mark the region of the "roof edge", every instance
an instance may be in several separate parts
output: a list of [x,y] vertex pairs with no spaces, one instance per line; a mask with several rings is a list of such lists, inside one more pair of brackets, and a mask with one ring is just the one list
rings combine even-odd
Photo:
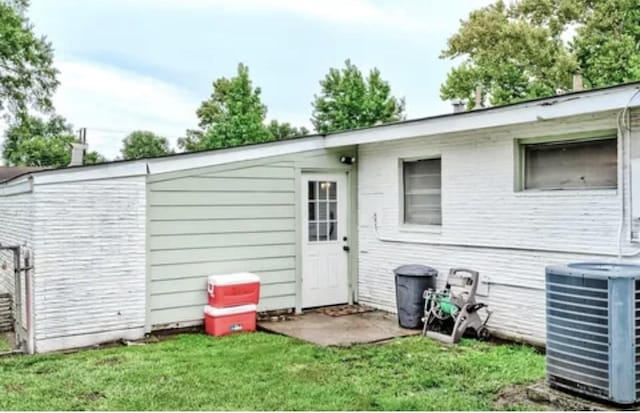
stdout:
[[[31,172],[19,175],[0,183],[0,189],[24,177],[35,177],[34,184],[40,184],[155,174],[280,155],[317,149],[328,149],[377,142],[428,136],[518,124],[625,108],[640,89],[640,81],[623,84],[569,93],[458,113],[450,113],[349,130],[291,138],[279,141],[254,144],[236,147],[175,154],[135,160],[125,160]],[[640,106],[640,102],[631,106]]]

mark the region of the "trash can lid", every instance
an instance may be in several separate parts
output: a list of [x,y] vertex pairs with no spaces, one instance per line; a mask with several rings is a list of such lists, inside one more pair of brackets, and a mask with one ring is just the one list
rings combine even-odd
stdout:
[[423,265],[417,264],[410,264],[404,265],[398,267],[394,270],[394,274],[398,275],[411,276],[419,276],[430,277],[437,276],[438,272],[435,268]]

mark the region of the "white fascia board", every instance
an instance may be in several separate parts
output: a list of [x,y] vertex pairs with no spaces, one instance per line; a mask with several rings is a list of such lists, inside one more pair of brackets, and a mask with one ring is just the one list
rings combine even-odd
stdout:
[[10,182],[0,185],[0,196],[6,196],[32,192],[33,184],[31,176],[27,175]]
[[[466,113],[427,119],[420,121],[401,123],[328,135],[325,147],[329,148],[370,143],[409,138],[422,137],[504,126],[569,117],[584,114],[600,112],[624,108],[628,104],[630,99],[638,90],[640,86],[631,85],[624,88],[595,91],[590,94],[579,95],[559,96],[526,104],[475,112],[471,111]],[[633,102],[631,106],[638,106],[640,102],[640,97]]]
[[99,164],[89,168],[83,167],[55,170],[39,172],[33,175],[35,185],[58,183],[116,178],[145,175],[147,174],[146,161],[141,160],[132,162],[112,163]]
[[[423,137],[491,128],[541,121],[621,109],[627,106],[631,98],[639,90],[640,86],[635,84],[579,94],[572,94],[487,110],[467,112],[450,116],[436,117],[326,135],[288,140],[258,145],[241,147],[128,162],[109,163],[92,167],[84,167],[45,171],[32,174],[34,184],[45,184],[115,178],[164,173],[296,153],[326,148],[332,148],[418,137]],[[630,105],[634,107],[640,105],[640,97]],[[0,184],[0,188],[6,188],[8,184]]]
[[324,138],[320,136],[313,138],[304,138],[280,141],[265,145],[259,145],[225,149],[215,151],[182,155],[173,157],[148,159],[149,174],[157,174],[204,167],[215,165],[244,161],[282,155],[297,153],[324,148]]

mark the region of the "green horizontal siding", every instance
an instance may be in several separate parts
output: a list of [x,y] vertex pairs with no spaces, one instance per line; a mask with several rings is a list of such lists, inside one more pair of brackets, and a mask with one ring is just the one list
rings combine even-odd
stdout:
[[274,231],[295,231],[295,220],[292,216],[285,218],[275,218],[271,219],[255,218],[227,220],[198,220],[180,219],[178,224],[174,221],[153,221],[149,223],[148,231],[151,236],[174,235],[217,234],[246,233],[250,233]]
[[168,220],[175,221],[201,219],[202,220],[208,220],[249,219],[292,218],[294,214],[294,205],[265,205],[261,206],[249,205],[229,205],[227,206],[193,205],[191,206],[163,206],[155,207],[151,206],[149,218],[151,221],[160,220]]
[[192,177],[178,178],[167,181],[163,181],[154,183],[154,191],[207,192],[246,192],[250,193],[257,192],[288,192],[292,190],[291,178],[262,178],[258,180],[254,179],[238,178],[227,178],[211,176],[190,176]]
[[284,165],[280,164],[278,165],[264,165],[234,169],[209,173],[204,173],[200,176],[219,178],[227,177],[236,178],[249,178],[261,180],[262,179],[294,179],[294,171],[293,164],[289,165]]
[[150,251],[150,257],[152,262],[157,265],[168,264],[175,264],[197,262],[205,262],[234,261],[246,259],[266,258],[275,257],[290,257],[295,255],[295,244],[287,244],[283,245],[265,245],[234,247],[221,247],[190,249],[182,249],[155,251]]
[[151,192],[149,202],[151,206],[189,206],[196,205],[219,206],[225,206],[230,205],[234,206],[271,205],[294,205],[294,192],[240,192],[236,191],[230,192],[201,192],[169,191],[156,192],[156,191]]
[[[202,291],[206,290],[206,276],[201,275],[190,277],[183,277],[172,279],[154,280],[154,294],[168,294],[181,292]],[[288,270],[266,271],[259,271],[257,272],[264,281],[262,285],[266,292],[272,291],[269,286],[276,284],[287,283],[295,283],[295,272],[292,268]]]
[[224,274],[234,272],[248,272],[257,273],[283,270],[295,268],[295,257],[274,257],[266,258],[262,258],[225,261],[219,262],[207,262],[175,263],[162,265],[152,264],[150,270],[150,277],[152,281],[167,279],[177,279],[187,277],[204,277],[215,274]]
[[[203,305],[194,304],[189,306],[179,307],[172,307],[156,310],[151,310],[149,314],[151,325],[158,329],[166,327],[176,327],[187,324],[202,322],[203,318]],[[266,297],[261,297],[261,301],[259,307],[260,310],[274,309],[293,308],[295,305],[295,294],[288,296]]]
[[295,265],[296,244],[295,217],[296,192],[294,175],[295,169],[292,162],[278,162],[273,164],[252,166],[219,171],[202,170],[192,175],[160,179],[149,183],[148,198],[149,217],[148,256],[150,263],[150,290],[149,314],[151,325],[156,327],[196,322],[202,318],[203,306],[207,303],[206,287],[208,275],[246,271],[258,274],[262,280],[260,310],[294,307],[296,290]]
[[253,272],[261,277],[262,284],[259,310],[292,308],[298,305],[297,295],[299,290],[297,244],[296,208],[299,189],[296,184],[301,169],[350,171],[351,167],[339,163],[340,155],[355,155],[352,151],[338,152],[312,151],[306,153],[296,154],[255,161],[247,161],[148,176],[147,244],[148,272],[148,328],[157,329],[201,322],[203,318],[203,307],[206,303],[206,284],[208,275],[238,272]]
[[251,232],[229,233],[186,234],[167,235],[169,236],[158,235],[151,238],[149,247],[151,251],[162,250],[199,248],[226,247],[238,247],[256,245],[264,245],[295,244],[295,233],[292,229],[291,231],[273,231]]

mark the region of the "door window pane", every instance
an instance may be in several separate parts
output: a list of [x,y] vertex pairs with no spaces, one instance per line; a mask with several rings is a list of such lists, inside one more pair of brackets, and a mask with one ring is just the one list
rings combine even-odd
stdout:
[[328,183],[323,181],[324,182],[319,182],[319,194],[318,199],[322,200],[326,200],[328,196],[329,188]]
[[327,202],[325,201],[319,201],[318,204],[318,220],[322,221],[323,220],[327,220]]
[[320,224],[319,222],[318,239],[320,241],[325,241],[328,239],[327,234],[327,223],[325,222],[321,222]]
[[312,202],[309,202],[308,205],[308,220],[310,221],[314,221],[317,219],[316,214],[316,203]]
[[329,240],[333,241],[337,240],[337,222],[335,221],[330,221],[329,224]]
[[309,200],[313,200],[317,199],[317,182],[315,181],[309,181],[308,184],[308,198]]
[[336,220],[338,219],[337,214],[337,202],[330,202],[329,205],[329,219],[332,220]]
[[314,242],[318,240],[318,224],[314,222],[312,224],[311,221],[308,225],[308,240],[312,242]]
[[309,181],[308,186],[308,231],[309,231],[308,238],[309,242],[332,241],[338,240],[338,219],[337,212],[338,208],[337,191],[337,182],[333,181]]
[[328,182],[329,186],[329,199],[332,200],[336,200],[337,196],[337,183],[335,182]]

